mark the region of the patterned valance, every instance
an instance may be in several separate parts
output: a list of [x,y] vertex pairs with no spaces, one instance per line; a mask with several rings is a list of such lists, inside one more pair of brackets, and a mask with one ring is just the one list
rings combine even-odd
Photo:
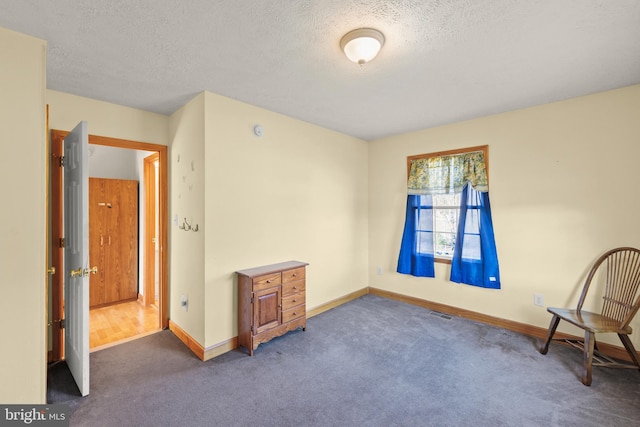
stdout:
[[488,182],[483,151],[465,153],[424,158],[411,160],[408,182],[408,195],[440,194],[460,193],[468,181],[477,192],[488,192]]

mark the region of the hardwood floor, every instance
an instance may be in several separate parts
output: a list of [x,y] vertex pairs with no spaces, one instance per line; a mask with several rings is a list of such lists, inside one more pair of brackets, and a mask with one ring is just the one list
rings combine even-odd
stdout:
[[146,307],[136,301],[122,303],[93,309],[90,310],[90,351],[95,351],[137,338],[154,333],[160,330],[159,325],[158,310],[154,306]]

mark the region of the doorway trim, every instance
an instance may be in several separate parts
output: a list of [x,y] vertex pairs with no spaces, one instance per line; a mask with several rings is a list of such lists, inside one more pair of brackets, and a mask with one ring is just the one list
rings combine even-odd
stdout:
[[[89,135],[89,144],[147,151],[155,151],[158,155],[158,162],[159,210],[158,215],[159,227],[159,294],[158,311],[160,328],[165,329],[169,327],[168,306],[168,147],[163,145],[93,135]],[[62,143],[69,131],[51,129],[51,184],[52,262],[57,272],[62,272],[62,258],[58,242],[64,236],[55,236],[56,233],[60,234],[62,229],[62,205],[61,201],[62,175],[59,160],[62,153]],[[52,280],[52,317],[54,321],[52,327],[52,349],[48,358],[50,362],[60,360],[64,357],[64,335],[59,323],[54,319],[61,319],[64,312],[63,290],[61,274],[54,274]]]
[[[156,237],[156,188],[158,184],[156,181],[156,162],[158,162],[158,171],[160,170],[159,165],[159,153],[156,152],[143,159],[145,199],[145,217],[144,244],[144,305],[147,307],[155,303],[155,296],[156,292],[155,287],[156,271],[155,264],[157,235]],[[158,205],[158,211],[160,210]]]

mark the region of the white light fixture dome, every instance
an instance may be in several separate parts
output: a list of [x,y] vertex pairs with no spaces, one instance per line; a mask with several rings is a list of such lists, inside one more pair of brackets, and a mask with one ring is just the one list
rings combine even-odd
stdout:
[[380,31],[370,28],[362,28],[351,31],[342,37],[340,45],[346,56],[352,61],[361,65],[375,58],[383,45],[385,40],[384,36]]

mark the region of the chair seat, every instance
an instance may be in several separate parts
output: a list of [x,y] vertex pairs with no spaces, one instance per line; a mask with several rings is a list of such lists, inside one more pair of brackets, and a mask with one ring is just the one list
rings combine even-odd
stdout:
[[601,315],[583,310],[579,312],[575,309],[569,309],[549,307],[547,311],[572,324],[583,329],[596,333],[611,333],[613,332],[628,335],[632,333],[632,328],[629,326],[622,328],[621,322]]

